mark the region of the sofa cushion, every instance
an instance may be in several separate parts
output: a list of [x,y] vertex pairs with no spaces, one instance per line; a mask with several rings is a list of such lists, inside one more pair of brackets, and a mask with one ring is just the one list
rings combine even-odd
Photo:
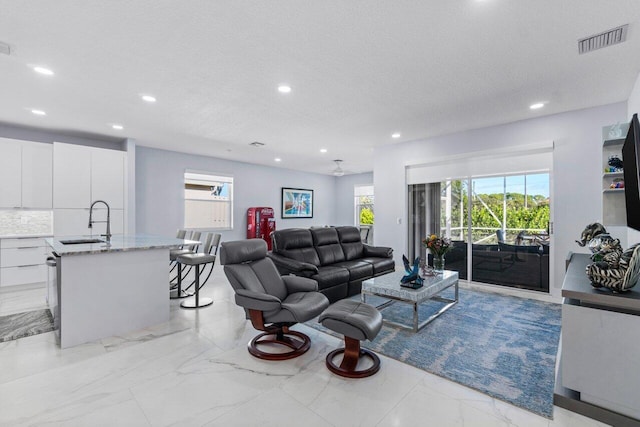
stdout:
[[274,231],[272,236],[273,248],[274,253],[303,262],[309,263],[319,267],[320,260],[313,244],[313,238],[309,229],[303,229],[295,228]]
[[366,257],[359,260],[362,261],[367,262],[371,264],[373,268],[373,275],[376,276],[386,272],[391,272],[395,270],[395,261],[391,258]]
[[339,241],[336,229],[331,227],[332,228],[318,228],[310,230],[313,238],[313,242],[320,261],[320,265],[328,265],[343,261],[346,259]]
[[345,289],[349,279],[349,272],[346,268],[333,266],[319,266],[318,269],[318,273],[310,277],[318,282],[318,289],[320,290],[341,284],[345,284]]
[[335,227],[338,234],[340,243],[347,261],[362,258],[364,255],[364,247],[361,239],[359,230],[356,227],[350,226]]
[[361,280],[372,277],[374,273],[373,264],[362,260],[353,260],[351,261],[346,261],[334,264],[334,265],[338,267],[342,267],[346,268],[349,272],[349,281],[356,281]]

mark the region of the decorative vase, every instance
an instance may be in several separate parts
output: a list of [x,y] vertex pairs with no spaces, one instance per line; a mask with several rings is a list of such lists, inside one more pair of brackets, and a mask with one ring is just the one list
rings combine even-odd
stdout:
[[434,253],[433,258],[433,267],[435,271],[439,272],[443,272],[444,270],[445,263],[445,259],[444,255],[435,255]]

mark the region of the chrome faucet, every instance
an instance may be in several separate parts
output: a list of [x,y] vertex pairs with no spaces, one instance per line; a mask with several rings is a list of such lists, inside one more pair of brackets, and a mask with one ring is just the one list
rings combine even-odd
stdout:
[[[105,201],[101,200],[97,200],[92,203],[90,207],[90,212],[88,228],[92,228],[94,222],[95,223],[106,222],[106,234],[102,235],[106,237],[107,242],[110,242],[111,236],[112,236],[110,226],[110,207]],[[107,210],[107,217],[106,221],[96,221],[92,220],[92,216],[93,208],[97,203],[102,203],[106,206]]]

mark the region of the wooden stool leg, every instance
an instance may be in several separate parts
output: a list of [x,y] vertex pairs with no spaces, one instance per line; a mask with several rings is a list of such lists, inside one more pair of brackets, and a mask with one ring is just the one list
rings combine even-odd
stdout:
[[343,359],[341,363],[340,368],[346,371],[351,371],[352,373],[356,369],[360,355],[360,340],[355,339],[348,337],[344,337],[345,341],[345,346]]
[[[370,376],[379,371],[380,365],[380,360],[378,356],[370,350],[360,348],[360,341],[349,337],[345,337],[345,348],[335,350],[329,353],[326,358],[326,365],[329,370],[337,375],[349,378],[362,378]],[[368,369],[360,370],[356,370],[358,362],[362,357],[366,357],[370,358],[373,364]],[[342,353],[344,353],[343,359],[340,366],[334,365],[333,358]]]

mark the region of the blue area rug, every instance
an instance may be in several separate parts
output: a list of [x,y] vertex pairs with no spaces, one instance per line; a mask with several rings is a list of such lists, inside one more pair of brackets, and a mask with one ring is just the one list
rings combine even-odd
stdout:
[[[552,418],[556,357],[561,326],[561,305],[461,288],[458,303],[416,334],[386,324],[373,342],[364,342],[363,346],[382,354],[459,383],[548,418]],[[397,303],[382,310],[383,318],[409,323],[412,318],[412,308],[409,304]],[[429,300],[419,307],[420,320],[426,319],[445,304]],[[336,335],[315,321],[305,323],[316,329]],[[381,298],[367,297],[367,303],[378,305],[385,300]],[[442,295],[453,299],[453,290],[446,290]]]

